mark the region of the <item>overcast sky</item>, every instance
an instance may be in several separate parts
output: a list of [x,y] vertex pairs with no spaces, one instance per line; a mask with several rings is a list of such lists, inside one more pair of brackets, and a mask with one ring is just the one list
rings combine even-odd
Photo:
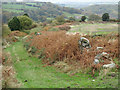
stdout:
[[[35,0],[35,1],[48,2],[54,2],[52,3],[59,2],[119,2],[120,0]],[[23,1],[21,0],[16,0],[19,1]]]

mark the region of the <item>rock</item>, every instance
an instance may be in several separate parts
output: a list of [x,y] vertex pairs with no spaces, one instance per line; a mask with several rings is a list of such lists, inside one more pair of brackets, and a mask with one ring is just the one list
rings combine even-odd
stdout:
[[22,38],[23,40],[27,38],[29,35],[26,36]]
[[70,88],[70,86],[66,87],[69,88]]
[[99,60],[97,59],[95,59],[94,62],[94,64],[99,64]]
[[112,73],[108,74],[108,76],[116,77],[118,74],[114,72],[110,72]]
[[26,82],[27,82],[27,80],[23,81]]
[[104,48],[102,47],[97,47],[97,50],[102,49]]
[[32,48],[29,48],[28,52],[30,52]]
[[98,60],[102,57],[101,52],[99,55],[98,53],[95,57],[95,59],[99,59]]
[[17,39],[19,39],[21,37],[15,36],[13,36]]
[[[112,61],[112,60],[111,56],[110,58],[109,55],[109,54],[105,52],[103,52],[101,53],[96,55],[94,60],[94,64],[97,64],[101,62],[104,62],[104,59],[101,59],[105,57],[106,59]],[[112,62],[110,63],[112,64],[107,64],[102,66],[105,68],[109,68],[107,67],[111,68],[115,67],[115,64]]]
[[89,49],[87,48],[91,48],[91,46],[88,39],[84,37],[81,37],[79,41],[78,39],[78,45],[81,51],[81,54],[84,48],[85,48]]
[[103,65],[103,68],[114,68],[115,66],[115,62],[114,64],[111,60],[111,64],[107,64]]
[[102,55],[110,55],[108,53],[104,52],[102,52]]
[[6,49],[8,47],[6,46],[2,46],[3,49]]
[[111,60],[113,59],[109,58],[109,54],[105,52],[103,52],[101,53],[96,55],[95,58],[95,59],[99,59],[98,60],[102,57],[105,57]]
[[112,77],[115,77],[117,75],[115,74],[111,74]]

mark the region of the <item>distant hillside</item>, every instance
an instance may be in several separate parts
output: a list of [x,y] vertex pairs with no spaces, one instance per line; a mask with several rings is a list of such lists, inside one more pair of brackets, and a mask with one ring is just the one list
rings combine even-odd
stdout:
[[101,16],[102,16],[103,13],[109,13],[111,18],[117,18],[118,16],[118,5],[116,4],[113,5],[111,4],[106,5],[108,4],[103,4],[101,5],[92,5],[88,7],[82,8],[82,12],[83,10],[82,14],[88,15],[93,14],[97,14]]
[[60,6],[61,6],[74,8],[79,9],[90,6],[91,5],[102,5],[109,4],[107,5],[114,4],[118,4],[118,2],[66,2],[68,1],[61,3],[55,3]]
[[56,3],[57,5],[65,7],[69,7],[78,9],[86,7],[90,5],[92,3],[82,2],[78,3],[74,2],[69,2],[65,3]]
[[[66,18],[70,16],[79,15],[81,15],[82,11],[81,13],[81,10],[76,9],[67,7],[62,7],[52,3],[48,2],[41,2],[27,3],[23,2],[25,3],[17,3],[19,2],[15,3],[6,3],[8,2],[2,4],[3,10],[3,14],[4,18],[3,16],[4,22],[5,22],[11,17],[9,16],[13,16],[14,13],[14,16],[20,15],[21,14],[28,13],[31,18],[36,21],[40,21],[39,20],[42,22],[46,20],[47,19],[55,18],[57,16],[61,15],[65,15]],[[8,16],[9,18],[7,18]]]

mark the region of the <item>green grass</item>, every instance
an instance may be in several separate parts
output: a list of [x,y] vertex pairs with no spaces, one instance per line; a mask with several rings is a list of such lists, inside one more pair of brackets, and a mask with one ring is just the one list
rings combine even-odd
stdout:
[[42,26],[39,26],[30,30],[30,33],[37,32],[39,32],[43,30]]
[[[118,78],[114,77],[112,78],[107,76],[101,80],[102,77],[100,77],[96,78],[94,82],[92,81],[93,79],[90,75],[86,74],[78,73],[76,75],[72,76],[67,75],[66,73],[58,72],[58,70],[51,66],[43,67],[43,64],[40,62],[43,61],[34,57],[29,57],[29,55],[23,47],[23,46],[22,42],[17,42],[15,43],[5,50],[6,52],[10,52],[12,57],[12,59],[16,73],[16,77],[21,84],[22,84],[21,88],[65,88],[69,87],[74,88],[91,88],[89,87],[96,88],[112,88],[117,87],[118,82]],[[17,61],[18,57],[20,61]],[[27,80],[27,82],[23,82],[26,80]]]
[[11,32],[11,31],[8,26],[9,25],[4,24],[3,26],[2,24],[2,37],[4,38],[8,36]]
[[78,16],[82,16],[84,15],[78,14],[72,14],[65,12],[63,12],[66,17],[73,17]]
[[4,9],[4,11],[13,12],[18,13],[25,12],[23,10],[19,10],[13,9]]
[[36,5],[36,3],[35,3],[27,3],[25,4]]
[[23,4],[17,4],[13,3],[15,4],[9,3],[7,4],[2,4],[2,6],[3,10],[11,12],[13,12],[20,13],[25,11],[21,10],[22,9],[37,9],[37,7],[28,6]]
[[27,6],[23,4],[24,5],[12,4],[4,4],[2,5],[3,9],[27,9],[25,8],[30,9],[34,9],[32,8],[36,9],[36,7],[28,6]]
[[118,25],[114,23],[98,23],[90,24],[82,23],[78,25],[74,25],[70,28],[72,29],[68,31],[71,32],[77,32],[91,34],[89,33],[96,34],[108,34],[112,32],[117,33],[118,31]]

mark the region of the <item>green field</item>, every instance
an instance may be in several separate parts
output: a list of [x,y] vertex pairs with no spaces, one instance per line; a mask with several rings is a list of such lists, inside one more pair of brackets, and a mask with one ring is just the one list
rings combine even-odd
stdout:
[[78,14],[72,14],[65,12],[63,12],[65,16],[70,17],[80,16],[80,17],[84,15]]
[[27,6],[23,4],[24,5],[11,4],[3,4],[2,8],[3,6],[3,10],[4,8],[7,9],[36,9],[36,7],[28,6]]
[[[4,3],[2,4],[3,11],[14,12],[14,13],[21,13],[21,12],[24,12],[24,10],[31,10],[32,9],[32,10],[35,10],[39,8],[41,8],[39,6],[42,6],[42,5],[44,6],[42,3],[19,3],[19,4],[16,4],[16,3],[7,3],[7,4],[4,4]],[[65,11],[62,11],[66,18],[67,17],[68,19],[69,17],[76,17],[76,16],[80,18],[81,16],[84,16],[82,14],[76,14],[76,13],[70,14],[71,13],[65,12]],[[47,17],[47,20],[50,20],[54,18],[51,18],[51,17]],[[53,6],[50,7],[50,8],[52,7],[53,8]],[[43,7],[44,10],[44,7]],[[56,8],[57,11],[57,8]],[[34,6],[34,5],[36,5]],[[35,6],[36,6],[36,7]],[[43,11],[44,12],[44,11]],[[49,14],[49,13],[48,13]],[[78,21],[79,21],[79,20]]]
[[18,13],[25,12],[23,10],[19,10],[13,9],[3,9],[6,11],[11,12]]
[[[58,70],[51,66],[43,67],[43,64],[40,62],[43,61],[34,57],[30,57],[30,55],[28,54],[23,46],[22,42],[15,42],[17,43],[13,43],[10,47],[5,50],[6,52],[10,52],[12,57],[12,61],[16,72],[16,78],[21,84],[21,88],[68,88],[66,87],[75,88],[117,88],[118,86],[118,77],[112,77],[107,75],[102,77],[103,76],[99,76],[95,78],[97,79],[92,78],[91,75],[88,74],[78,73],[73,76],[69,76],[68,74],[60,72]],[[23,82],[26,80],[27,80],[27,82]],[[93,81],[94,80],[96,81]]]
[[3,10],[11,12],[13,12],[20,13],[25,11],[22,9],[37,9],[37,7],[28,6],[25,4],[15,4],[9,3],[7,4],[3,4],[2,6]]
[[36,3],[25,3],[31,5],[36,5]]
[[90,34],[106,34],[114,32],[114,33],[118,33],[118,24],[114,23],[96,23],[92,24],[86,23],[81,23],[77,25],[71,25],[71,30],[68,32],[76,32]]

